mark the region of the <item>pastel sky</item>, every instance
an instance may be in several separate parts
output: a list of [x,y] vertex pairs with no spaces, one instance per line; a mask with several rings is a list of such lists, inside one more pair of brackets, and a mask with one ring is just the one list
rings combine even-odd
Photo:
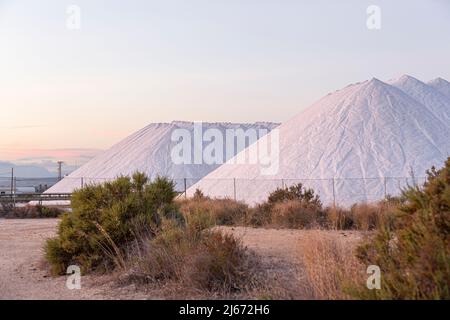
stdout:
[[[352,83],[374,77],[386,80],[406,73],[426,81],[439,76],[450,80],[450,0],[345,0],[341,1],[259,0],[162,0],[155,1],[75,0],[70,1],[52,0],[29,1],[21,0],[0,0],[0,160],[14,161],[53,160],[80,161],[151,122],[168,122],[174,120],[231,121],[285,121],[327,93]],[[370,30],[366,27],[367,7],[373,4],[381,8],[381,30]],[[81,30],[71,30],[66,27],[68,5],[78,5],[81,10]]]

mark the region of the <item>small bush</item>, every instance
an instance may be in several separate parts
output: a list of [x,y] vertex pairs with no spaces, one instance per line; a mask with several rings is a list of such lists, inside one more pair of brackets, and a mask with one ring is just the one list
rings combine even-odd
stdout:
[[134,240],[141,228],[149,229],[151,233],[156,233],[160,226],[162,219],[167,218],[183,221],[183,217],[179,214],[173,201],[176,195],[173,182],[163,178],[159,178],[149,184],[146,175],[137,172],[132,178],[126,177],[120,177],[114,181],[99,185],[90,185],[75,192],[72,197],[72,213],[63,215],[58,230],[57,237],[48,241],[45,249],[47,258],[55,274],[59,274],[71,264],[78,264],[85,273],[92,270],[113,268],[117,262],[122,261],[123,252],[128,243]]
[[196,209],[198,210],[186,216],[186,227],[188,235],[193,239],[196,240],[200,238],[202,234],[203,230],[210,228],[216,225],[216,220],[212,214],[205,210]]
[[249,283],[252,276],[252,271],[249,265],[249,258],[247,250],[241,243],[231,235],[216,231],[212,231],[205,234],[199,243],[198,250],[191,258],[192,263],[187,273],[194,286],[200,289],[211,291],[230,292],[242,290]]
[[287,188],[278,188],[269,195],[267,202],[257,205],[249,211],[246,220],[247,224],[255,227],[268,226],[286,228],[308,228],[319,224],[319,220],[323,218],[321,201],[312,189],[307,189],[300,183]]
[[315,205],[307,204],[297,200],[291,200],[273,204],[272,211],[271,224],[278,227],[301,229],[308,229],[316,227],[320,227],[323,223],[324,216],[321,210],[317,207]]
[[176,225],[171,222],[163,223],[163,227],[156,237],[146,242],[137,255],[140,257],[132,268],[130,278],[139,283],[160,283],[175,282],[187,288],[212,292],[229,293],[244,290],[254,276],[251,261],[252,257],[239,241],[232,236],[218,231],[202,229],[202,224],[195,223],[189,227],[193,220],[188,220],[186,227]]
[[199,189],[196,189],[193,196],[193,200],[197,201],[202,200],[209,199],[209,198],[204,196],[203,192]]
[[249,209],[245,221],[247,225],[258,227],[265,226],[288,228],[300,228],[311,227],[318,224],[323,215],[321,202],[319,198],[312,189],[307,189],[300,183],[287,188],[278,188],[270,194],[267,201],[254,207]]
[[[54,274],[64,274],[68,265],[75,264],[81,266],[83,272],[95,270],[108,270],[119,267],[130,279],[141,284],[156,283],[166,284],[171,282],[198,290],[229,292],[242,290],[252,276],[250,268],[250,255],[240,242],[231,236],[209,229],[218,221],[226,222],[245,212],[241,204],[226,200],[205,206],[206,198],[180,203],[186,212],[184,217],[174,201],[176,196],[173,183],[161,177],[149,184],[145,175],[138,173],[131,178],[122,177],[105,184],[88,186],[75,192],[72,199],[73,213],[63,215],[58,231],[58,236],[47,241],[45,249],[47,258]],[[215,208],[214,215],[209,207]]]
[[139,239],[140,247],[136,248],[131,252],[131,256],[138,258],[129,262],[132,266],[132,271],[130,275],[131,279],[140,283],[164,282],[171,280],[181,280],[185,257],[188,254],[190,243],[185,229],[181,228],[175,223],[169,220],[164,220],[162,224],[162,228],[154,238],[143,238]]
[[209,214],[216,225],[239,225],[244,223],[248,211],[248,207],[246,204],[229,199],[220,199],[198,198],[193,198],[195,199],[184,200],[180,202],[180,210],[185,217],[196,214]]
[[0,216],[1,218],[5,218],[7,215],[11,213],[11,212],[14,208],[14,203],[12,202],[1,202],[0,205]]
[[437,170],[433,168],[428,173],[428,178],[423,187],[413,186],[404,191],[405,202],[387,219],[370,239],[358,248],[358,257],[365,265],[378,265],[382,272],[382,290],[356,290],[356,296],[360,298],[391,299],[450,299],[450,180],[450,158],[448,158],[444,168]]
[[267,226],[272,224],[272,205],[271,205],[267,203],[262,203],[264,204],[258,204],[254,207],[250,208],[247,215],[245,223],[250,226],[258,227]]
[[316,195],[313,189],[308,189],[304,187],[301,183],[299,183],[289,187],[279,188],[272,192],[269,196],[267,202],[271,204],[287,201],[295,200],[303,203],[308,206],[313,206],[318,208],[322,208],[322,204],[320,200],[318,195]]

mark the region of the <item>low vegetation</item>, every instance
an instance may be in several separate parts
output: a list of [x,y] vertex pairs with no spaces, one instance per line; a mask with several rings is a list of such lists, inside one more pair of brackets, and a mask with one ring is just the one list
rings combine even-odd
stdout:
[[14,206],[11,202],[10,204],[2,203],[0,206],[0,218],[13,219],[25,219],[52,218],[56,218],[60,216],[64,213],[64,210],[54,207],[50,207],[38,205]]
[[355,230],[368,231],[376,229],[384,220],[391,210],[397,206],[400,200],[392,198],[373,204],[355,204],[349,209],[334,207],[323,207],[319,198],[312,189],[307,189],[301,183],[289,187],[277,189],[269,195],[268,200],[261,204],[251,207],[243,203],[234,201],[230,199],[211,199],[204,196],[199,189],[193,198],[180,201],[180,209],[184,216],[188,216],[199,213],[210,216],[216,225],[236,225],[258,227],[301,229]]
[[203,221],[190,220],[184,228],[167,220],[163,225],[162,231],[155,237],[149,241],[145,241],[141,247],[135,249],[135,253],[139,258],[131,261],[132,268],[129,278],[141,284],[152,284],[156,283],[177,284],[190,290],[227,294],[244,291],[257,275],[257,259],[240,242],[231,235],[217,230],[209,230],[203,229],[208,225]]
[[209,215],[214,224],[227,226],[236,225],[241,225],[245,223],[249,208],[246,204],[228,199],[213,199],[197,196],[192,199],[182,200],[179,201],[180,211],[186,218],[198,214]]
[[[125,177],[100,185],[91,185],[74,192],[72,199],[72,213],[63,215],[56,237],[47,241],[45,249],[47,259],[54,274],[64,274],[68,266],[74,264],[80,266],[84,273],[117,270],[126,275],[126,279],[141,284],[162,284],[173,283],[204,291],[229,293],[242,291],[256,274],[253,269],[256,264],[254,256],[236,239],[229,235],[210,228],[217,222],[202,211],[196,211],[189,215],[183,216],[174,200],[177,194],[171,181],[163,178],[159,178],[150,183],[145,175],[137,173],[131,178]],[[225,223],[227,219],[218,214],[217,219]],[[214,207],[222,209],[227,206],[221,204]]]
[[[374,204],[355,204],[350,208],[324,207],[316,193],[300,184],[275,190],[264,203],[253,207],[228,199],[212,199],[204,196],[199,189],[192,199],[176,199],[177,194],[170,180],[159,178],[150,183],[145,175],[137,173],[131,178],[124,177],[102,185],[88,186],[74,193],[72,201],[73,212],[62,217],[57,236],[46,243],[46,256],[55,274],[63,274],[69,264],[78,264],[84,272],[118,270],[123,276],[121,281],[130,281],[140,285],[173,286],[185,294],[204,292],[224,297],[245,292],[260,292],[259,297],[300,297],[280,287],[265,282],[260,258],[250,251],[237,239],[217,226],[244,226],[272,228],[309,229],[298,245],[298,253],[302,284],[298,292],[317,299],[449,299],[450,265],[450,157],[442,170],[431,169],[424,186],[411,186],[398,198],[391,197]],[[366,268],[372,264],[381,268],[381,290],[368,290]],[[355,231],[362,231],[351,241],[337,241],[336,235],[353,235]]]
[[[274,191],[265,203],[246,209],[246,213],[240,213],[239,224],[248,226],[305,229],[350,230],[366,231],[367,238],[362,244],[351,247],[344,247],[328,239],[311,237],[300,244],[300,256],[307,275],[307,289],[313,297],[320,299],[450,299],[450,157],[441,170],[430,169],[427,181],[423,186],[415,185],[403,190],[401,197],[389,197],[383,201],[371,204],[356,204],[348,209],[333,207],[324,208],[313,190],[306,189],[300,184]],[[367,277],[366,268],[372,264],[381,268],[381,290],[369,290],[364,281]],[[198,200],[193,199],[190,205],[190,212],[202,212],[207,215],[210,210],[204,210],[198,205]]]
[[437,171],[434,167],[428,173],[428,179],[424,186],[412,186],[404,191],[405,202],[385,221],[372,237],[359,247],[357,255],[361,262],[366,265],[376,265],[381,268],[383,280],[381,290],[357,290],[356,295],[360,298],[383,299],[450,299],[450,157],[443,168]]
[[327,234],[314,230],[309,233],[299,244],[298,250],[300,262],[304,269],[306,276],[302,290],[309,296],[314,299],[326,300],[327,299],[353,299],[349,289],[354,287],[360,288],[365,286],[365,268],[355,255],[355,249],[358,243],[354,241],[339,241]]
[[63,215],[58,230],[57,237],[47,241],[46,248],[46,256],[52,267],[53,274],[64,274],[67,267],[72,264],[79,265],[84,272],[95,270],[108,270],[114,268],[116,264],[123,264],[123,257],[128,244],[136,239],[136,235],[145,232],[155,235],[160,229],[162,218],[169,218],[182,220],[182,216],[177,213],[173,200],[176,195],[173,182],[160,178],[148,185],[148,179],[144,174],[136,173],[132,178],[126,177],[121,177],[112,182],[108,182],[100,185],[90,185],[75,192],[72,196],[72,213]]
[[[375,230],[360,244],[343,247],[322,237],[310,237],[300,244],[300,255],[307,274],[306,286],[315,298],[322,299],[440,299],[450,300],[450,157],[446,162],[445,167],[439,170],[432,168],[428,173],[427,182],[422,186],[411,186],[403,191],[402,201],[390,198],[386,205],[390,207],[388,214],[381,214],[363,204],[361,221],[364,230],[375,225]],[[380,268],[381,274],[380,289],[369,290],[366,286],[367,275],[365,271],[368,266],[376,266]]]

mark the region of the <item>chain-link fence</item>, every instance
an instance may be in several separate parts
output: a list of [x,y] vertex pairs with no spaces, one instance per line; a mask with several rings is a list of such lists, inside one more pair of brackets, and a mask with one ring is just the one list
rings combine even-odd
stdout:
[[197,179],[188,179],[182,185],[180,181],[176,184],[179,186],[186,184],[188,189],[191,185],[194,187],[186,193],[184,188],[179,188],[188,196],[192,195],[192,191],[197,187],[202,191],[206,191],[206,194],[216,197],[227,198],[243,201],[248,203],[252,203],[264,201],[270,193],[278,188],[285,188],[299,183],[303,184],[306,188],[311,188],[318,194],[323,203],[327,205],[338,205],[347,206],[354,203],[367,202],[373,202],[387,198],[389,196],[396,196],[401,194],[402,190],[410,186],[418,185],[422,185],[426,182],[426,177],[376,177],[372,178],[329,178],[307,179],[236,179],[232,178],[228,179],[203,179],[202,182],[196,185]]
[[21,193],[41,193],[43,192],[58,182],[58,178],[54,177],[40,178],[33,178],[11,177],[0,177],[0,194]]
[[[371,202],[400,194],[402,189],[412,185],[421,185],[426,181],[426,177],[376,177],[372,178],[340,178],[296,179],[245,179],[231,178],[225,179],[173,178],[176,190],[182,195],[189,196],[193,192],[188,192],[189,188],[199,186],[200,190],[206,185],[206,193],[211,194],[216,197],[233,199],[247,202],[251,202],[255,199],[254,194],[259,194],[263,196],[258,200],[264,200],[271,191],[301,183],[308,188],[312,188],[320,197],[323,203],[327,204],[346,205],[359,202]],[[17,193],[41,193],[47,190],[58,182],[58,178],[22,178],[16,177],[12,178],[0,177],[0,193],[4,194]],[[57,193],[70,193],[87,185],[98,184],[113,180],[113,178],[91,177],[64,177],[58,184]],[[201,179],[201,185],[196,185]]]

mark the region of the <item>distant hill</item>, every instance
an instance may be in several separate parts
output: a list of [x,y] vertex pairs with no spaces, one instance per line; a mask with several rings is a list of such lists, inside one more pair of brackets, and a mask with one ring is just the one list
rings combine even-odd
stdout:
[[18,177],[33,178],[41,178],[56,177],[56,174],[47,170],[46,168],[36,165],[19,165],[9,162],[0,161],[0,178],[9,178],[11,173],[11,168],[14,168],[14,176]]

